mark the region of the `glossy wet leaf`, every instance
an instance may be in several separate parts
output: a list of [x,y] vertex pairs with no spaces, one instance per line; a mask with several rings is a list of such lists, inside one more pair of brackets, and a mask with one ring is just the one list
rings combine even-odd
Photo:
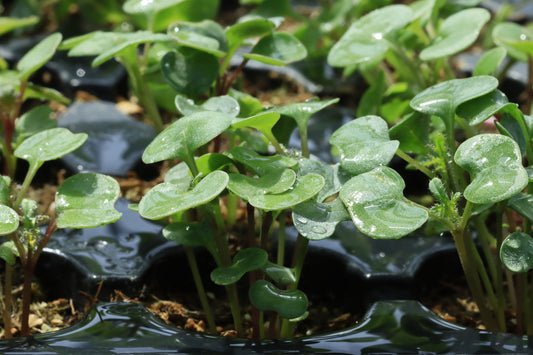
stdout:
[[233,98],[227,95],[212,97],[207,100],[200,105],[196,105],[193,100],[186,97],[182,95],[176,95],[175,102],[177,109],[185,116],[192,114],[192,113],[205,111],[220,112],[235,117],[239,114],[240,107],[238,102]]
[[481,30],[490,18],[490,12],[481,8],[472,8],[466,9],[456,13],[445,19],[439,27],[437,36],[428,47],[424,48],[420,53],[420,59],[427,61],[450,56],[459,52],[465,49],[474,43],[478,37]]
[[51,59],[62,39],[62,35],[59,33],[55,33],[50,35],[40,42],[24,55],[17,63],[16,68],[19,72],[20,80],[26,80],[36,71]]
[[462,143],[457,150],[454,157],[457,164],[470,173],[471,181],[464,191],[464,195],[467,200],[478,204],[493,203],[507,199],[521,191],[529,182],[527,171],[522,165],[522,159],[519,147],[511,138],[502,135],[492,134],[480,134],[469,139]]
[[234,164],[233,160],[232,160],[227,156],[223,154],[217,153],[207,153],[196,159],[196,162],[199,172],[206,175],[216,170],[221,170],[228,166],[230,166]]
[[408,115],[400,122],[391,128],[389,132],[391,138],[400,142],[399,148],[406,153],[427,154],[430,143],[429,136],[431,121],[418,112],[413,113]]
[[183,160],[190,166],[193,164],[194,156],[194,152],[200,147],[209,142],[229,127],[233,117],[222,113],[214,112],[199,112],[180,118],[159,134],[148,146],[143,154],[142,159],[145,163],[152,163],[169,159],[177,158]]
[[88,138],[87,134],[83,133],[78,133],[74,134],[67,129],[58,127],[46,130],[36,134],[23,141],[17,148],[14,153],[16,157],[29,161],[31,163],[42,162],[57,159],[79,148]]
[[167,81],[175,90],[184,95],[195,97],[205,93],[211,86],[218,75],[219,65],[217,58],[210,54],[190,48],[183,48],[178,51],[170,51],[161,59],[161,69],[164,76]]
[[189,168],[185,162],[181,162],[169,169],[164,178],[164,182],[170,183],[175,185],[183,191],[187,191],[191,185],[193,179],[191,174]]
[[468,121],[473,126],[482,123],[507,106],[518,106],[515,104],[509,102],[505,94],[498,90],[494,90],[494,91],[464,103],[458,107],[456,112],[458,116],[462,117]]
[[205,20],[197,23],[189,22],[177,22],[168,27],[168,34],[177,40],[180,45],[196,49],[213,55],[219,58],[225,55],[227,48],[227,39],[221,26],[216,22],[209,20]]
[[388,49],[389,45],[385,39],[391,34],[404,27],[411,21],[412,11],[410,8],[404,5],[390,5],[373,11],[362,17],[351,25],[344,35],[340,39],[332,48],[329,53],[327,59],[329,64],[335,67],[346,67],[361,63],[380,59]]
[[503,22],[495,26],[492,33],[492,37],[495,43],[503,47],[507,50],[509,55],[521,61],[528,62],[528,55],[533,55],[533,32],[528,28],[512,22]]
[[347,208],[356,226],[361,232],[374,238],[387,239],[397,238],[407,235],[420,227],[428,218],[427,211],[407,199],[402,195],[405,184],[400,175],[392,169],[387,167],[378,167],[371,171],[354,177],[347,182],[341,189],[339,196]]
[[120,194],[120,188],[117,181],[109,176],[93,173],[84,173],[75,175],[66,179],[59,187],[56,196],[56,212],[57,216],[56,223],[58,228],[91,228],[117,221],[123,215],[115,209],[114,205]]
[[47,129],[53,128],[57,126],[57,120],[51,118],[52,109],[49,106],[43,105],[36,107],[25,113],[15,122],[15,130],[18,139],[25,138]]
[[295,166],[298,162],[296,159],[285,156],[277,155],[267,156],[261,155],[250,149],[238,146],[240,147],[235,147],[230,150],[231,157],[236,161],[243,164],[252,171],[259,175],[263,175],[275,169],[286,169]]
[[301,235],[306,238],[312,240],[321,240],[329,237],[333,234],[338,223],[345,221],[349,221],[351,218],[343,202],[338,198],[331,202],[325,203],[320,203],[313,200],[310,200],[293,207],[292,217],[294,226]]
[[0,36],[6,33],[21,27],[29,26],[35,24],[39,22],[39,16],[31,16],[23,18],[20,18],[3,16],[0,19]]
[[509,235],[503,242],[500,251],[500,257],[504,265],[513,272],[519,273],[523,273],[533,269],[533,239],[530,235],[520,232],[516,232]]
[[153,220],[163,218],[188,209],[203,205],[217,197],[227,186],[229,179],[228,174],[222,171],[216,171],[204,177],[192,190],[187,191],[183,191],[174,184],[164,183],[157,185],[148,192],[142,199],[139,204],[139,212],[142,217]]
[[281,290],[279,289],[269,282],[264,280],[258,280],[249,288],[249,298],[254,307],[262,311],[273,311],[279,314],[282,318],[291,319],[300,317],[306,312],[308,305],[306,294],[299,290]]
[[498,86],[498,80],[490,76],[477,76],[475,77],[449,80],[435,85],[423,91],[415,96],[411,101],[410,105],[415,110],[430,115],[435,115],[443,119],[447,126],[453,125],[455,112],[458,106],[468,101],[479,97],[494,91]]
[[201,223],[176,222],[167,225],[162,229],[162,234],[166,239],[179,244],[192,247],[201,246],[206,248],[212,255],[216,254],[216,245],[215,236],[208,225]]
[[10,234],[14,232],[18,229],[19,223],[19,217],[18,213],[11,208],[5,205],[0,205],[0,235],[6,235]]
[[305,47],[297,38],[290,34],[285,32],[274,32],[272,34],[262,37],[254,47],[253,47],[251,52],[247,54],[243,54],[244,58],[255,60],[266,64],[282,66],[304,59],[307,55],[307,51]]
[[7,176],[0,176],[0,205],[4,205],[8,204],[10,191],[9,193],[9,187],[11,179]]
[[315,174],[309,174],[297,178],[293,186],[288,190],[278,194],[269,193],[263,194],[255,194],[250,197],[249,202],[251,205],[257,208],[268,211],[281,210],[292,207],[312,198],[322,189],[325,183],[324,179],[322,176]]
[[267,261],[262,267],[261,269],[272,281],[281,286],[287,286],[294,283],[296,280],[294,273],[291,269],[281,265],[275,264],[269,261]]
[[232,173],[229,174],[230,178],[228,185],[228,189],[235,194],[243,199],[248,201],[252,199],[254,195],[273,194],[280,194],[290,189],[294,184],[296,180],[296,173],[290,169],[283,170],[274,170],[260,177],[256,178],[240,174]]
[[185,0],[161,0],[157,1],[137,0],[127,0],[122,7],[124,11],[129,14],[141,14],[154,13],[183,2]]
[[474,76],[485,75],[489,75],[496,76],[498,72],[498,69],[507,55],[507,50],[501,46],[485,51],[477,63],[474,69],[473,74]]
[[230,285],[235,283],[241,279],[247,272],[262,268],[268,259],[268,254],[265,250],[258,248],[247,248],[241,250],[235,255],[231,266],[227,267],[218,267],[211,272],[210,277],[213,282],[218,285]]
[[272,32],[275,28],[275,24],[271,21],[267,19],[263,18],[255,18],[250,20],[239,22],[227,28],[225,32],[228,41],[229,53],[234,52],[246,39],[256,37],[260,37],[268,34]]
[[520,215],[528,219],[528,220],[533,221],[533,197],[531,194],[519,193],[511,197],[508,202],[508,207],[519,213]]
[[300,176],[313,173],[321,176],[325,179],[325,184],[323,188],[314,199],[319,202],[323,202],[323,201],[339,192],[343,182],[349,179],[352,176],[341,170],[339,164],[330,165],[318,160],[302,158],[298,160],[297,173]]
[[528,138],[526,135],[528,131],[524,116],[516,104],[509,104],[500,110],[499,121],[494,122],[500,133],[513,139],[518,144],[523,158],[526,154],[527,150],[527,142]]
[[242,128],[247,127],[256,129],[262,133],[270,142],[277,142],[277,141],[272,132],[272,129],[277,122],[278,122],[280,118],[280,114],[276,112],[265,112],[254,116],[242,119],[238,118],[234,119],[232,123],[232,128]]
[[16,257],[18,256],[18,251],[13,241],[8,241],[1,244],[0,245],[0,259],[4,260],[5,261],[11,265],[14,265],[16,261]]
[[296,122],[300,130],[305,129],[311,116],[329,106],[340,101],[337,97],[336,99],[327,100],[321,101],[317,99],[313,99],[302,102],[290,104],[284,106],[278,107],[272,109],[280,114],[292,117]]
[[383,119],[377,116],[365,116],[356,119],[342,126],[333,133],[330,138],[330,143],[338,149],[340,154],[340,163],[342,168],[354,175],[360,174],[369,171],[378,166],[388,164],[394,156],[399,145],[399,141],[390,141],[389,136],[388,125]]

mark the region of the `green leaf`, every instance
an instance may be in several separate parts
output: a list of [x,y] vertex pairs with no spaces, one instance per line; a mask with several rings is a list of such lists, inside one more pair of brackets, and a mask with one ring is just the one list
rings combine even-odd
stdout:
[[0,205],[7,205],[10,197],[9,187],[12,179],[7,176],[0,176]]
[[388,49],[389,45],[386,40],[388,36],[403,28],[411,21],[412,11],[408,6],[402,5],[391,5],[373,11],[354,22],[336,44],[332,48],[329,53],[327,59],[329,64],[335,67],[346,67],[365,62],[373,61],[382,57]]
[[494,76],[498,73],[498,69],[507,55],[507,50],[502,47],[497,47],[489,50],[483,53],[483,54],[477,63],[474,69],[473,74],[474,76],[485,75],[490,75]]
[[454,157],[457,164],[470,173],[471,182],[464,191],[464,197],[471,202],[479,204],[494,203],[507,199],[518,193],[527,185],[529,181],[527,171],[522,165],[522,159],[519,147],[513,139],[505,136],[494,134],[480,134],[469,139],[462,143],[457,150]]
[[152,14],[159,11],[166,9],[180,3],[185,0],[161,0],[157,1],[135,0],[127,0],[122,7],[124,12],[134,15],[137,14]]
[[323,187],[325,183],[324,179],[322,176],[315,174],[309,174],[298,178],[297,178],[292,188],[284,192],[277,194],[271,193],[255,194],[250,197],[249,203],[253,206],[260,209],[269,211],[282,210],[299,204],[314,197]]
[[0,36],[6,33],[21,27],[29,26],[35,24],[39,22],[39,16],[31,16],[23,18],[7,17],[2,16],[0,19]]
[[53,128],[57,126],[57,120],[51,118],[52,109],[48,106],[44,105],[40,105],[23,114],[15,123],[15,130],[18,139],[23,139],[27,137],[48,129]]
[[199,172],[205,175],[217,170],[221,170],[228,166],[230,166],[234,164],[233,160],[232,160],[227,156],[223,154],[217,153],[207,153],[196,159],[196,162]]
[[5,205],[0,205],[0,235],[8,235],[14,232],[18,229],[19,223],[19,217],[18,213],[11,208]]
[[231,149],[230,152],[231,157],[236,161],[244,165],[253,172],[259,175],[263,175],[268,173],[275,169],[284,169],[293,167],[299,162],[295,159],[287,156],[275,155],[269,156],[259,155],[254,151],[243,147],[239,146]]
[[174,22],[168,29],[168,34],[177,40],[180,45],[193,48],[199,51],[205,52],[214,56],[220,58],[226,54],[228,44],[227,43],[228,41],[221,26],[215,22],[210,20],[206,20],[197,23],[187,22]]
[[181,95],[176,95],[175,102],[177,109],[185,116],[198,112],[207,111],[215,112],[219,112],[235,117],[239,114],[240,107],[238,102],[233,98],[227,95],[221,96],[212,97],[207,100],[200,105],[196,105],[193,100]]
[[504,22],[495,26],[492,33],[492,37],[495,43],[505,48],[510,56],[516,59],[524,62],[528,62],[528,56],[533,55],[533,32],[527,28],[511,22]]
[[273,311],[277,313],[283,318],[290,319],[297,318],[305,314],[308,304],[308,300],[305,294],[299,290],[281,290],[277,288],[269,282],[264,280],[258,280],[249,288],[249,297],[250,301],[258,310],[265,311]]
[[267,19],[263,18],[255,18],[250,20],[237,23],[227,28],[225,32],[228,42],[229,52],[232,53],[248,38],[259,37],[266,35],[272,32],[275,28],[275,24],[271,21]]
[[56,90],[51,88],[43,87],[29,82],[24,93],[24,100],[32,98],[40,100],[51,101],[55,101],[62,104],[66,105],[70,104],[70,100],[63,95],[63,94]]
[[262,266],[261,270],[271,279],[277,284],[281,286],[287,286],[296,282],[296,278],[293,271],[291,269],[281,265],[275,264],[269,261],[268,261]]
[[469,121],[472,126],[479,124],[493,116],[493,115],[506,107],[514,106],[516,109],[517,105],[509,102],[505,94],[498,90],[495,90],[482,96],[466,102],[460,105],[457,109],[456,114],[461,117]]
[[212,255],[216,255],[216,243],[215,236],[207,224],[197,223],[175,222],[165,226],[162,231],[162,235],[168,240],[182,245],[194,247],[199,246],[205,247]]
[[323,202],[328,198],[338,193],[342,185],[342,181],[348,180],[352,176],[340,169],[340,164],[330,165],[318,160],[302,158],[298,160],[297,173],[298,176],[303,176],[309,174],[316,174],[321,176],[325,179],[325,184],[321,191],[317,195],[314,199],[319,202]]
[[292,217],[294,225],[298,232],[304,237],[310,240],[321,240],[329,237],[333,234],[338,223],[350,220],[350,215],[341,200],[337,198],[331,202],[327,203],[320,203],[313,200],[307,201],[293,207]]
[[232,127],[236,129],[241,128],[247,127],[256,129],[259,131],[275,146],[280,145],[272,132],[272,129],[280,119],[280,114],[276,112],[264,112],[251,117],[240,119],[242,118],[235,118],[232,123]]
[[189,167],[194,164],[194,153],[196,150],[216,137],[229,127],[233,117],[219,112],[199,112],[180,118],[155,137],[145,150],[142,157],[143,162],[148,163],[152,163],[165,160],[178,158],[186,162]]
[[533,197],[531,194],[519,193],[510,198],[508,202],[508,207],[519,213],[520,215],[526,218],[531,221],[533,221]]
[[387,123],[381,118],[377,116],[365,116],[356,119],[344,125],[335,131],[330,138],[330,142],[333,146],[337,147],[340,153],[340,163],[342,168],[354,175],[360,174],[369,171],[378,166],[388,164],[394,156],[399,145],[399,141],[390,141],[389,136]]
[[54,33],[40,42],[22,57],[17,64],[16,68],[19,72],[20,78],[22,81],[26,80],[36,71],[52,58],[58,46],[62,39],[62,35],[59,33]]
[[170,51],[161,59],[161,69],[164,76],[167,81],[175,90],[184,95],[195,97],[207,92],[217,77],[219,68],[219,63],[216,57],[210,54],[191,48],[182,48],[178,51]]
[[159,219],[199,206],[203,205],[216,198],[227,186],[229,179],[228,174],[222,171],[215,171],[206,176],[190,191],[183,191],[175,185],[170,183],[161,183],[150,190],[142,199],[139,204],[139,212],[142,217],[153,220]]
[[405,117],[403,120],[391,128],[389,132],[391,138],[400,142],[399,148],[406,153],[427,154],[429,151],[430,140],[429,139],[430,125],[431,121],[418,112],[413,112]]
[[115,209],[114,205],[120,194],[120,188],[117,181],[109,176],[93,173],[84,173],[75,175],[66,179],[59,187],[56,196],[56,210],[57,216],[56,223],[58,228],[91,228],[117,221],[123,215]]
[[42,162],[57,159],[79,148],[88,138],[87,134],[83,133],[72,134],[68,129],[59,127],[46,130],[38,133],[24,140],[17,148],[13,154],[17,157],[26,160],[32,163]]
[[245,200],[248,201],[253,198],[254,195],[271,194],[280,194],[290,189],[296,180],[296,173],[290,169],[280,170],[276,169],[260,177],[256,178],[240,174],[234,173],[229,174],[230,179],[228,185],[228,189],[233,193]]
[[183,191],[187,191],[191,185],[193,180],[192,175],[186,163],[185,162],[181,162],[169,169],[169,171],[165,174],[164,181],[165,182],[173,184],[180,188]]
[[244,58],[255,60],[266,64],[282,66],[304,59],[307,55],[307,51],[305,47],[297,38],[290,34],[285,32],[275,32],[267,36],[262,37],[254,47],[253,47],[251,52],[247,54],[243,54]]
[[397,238],[407,235],[421,226],[428,218],[427,211],[407,199],[402,195],[405,184],[400,175],[392,169],[387,167],[379,167],[369,172],[353,177],[341,188],[340,197],[348,209],[354,223],[361,232],[374,238],[385,239]]
[[530,235],[520,232],[515,232],[508,236],[503,242],[500,251],[500,257],[504,265],[513,272],[519,273],[523,273],[533,269],[533,240]]
[[415,110],[430,115],[441,117],[448,128],[453,127],[455,112],[458,106],[468,101],[479,97],[494,91],[498,86],[498,80],[490,76],[477,76],[475,77],[460,79],[454,79],[437,84],[423,91],[415,96],[411,101],[410,105]]
[[265,250],[258,248],[247,248],[241,250],[234,256],[232,265],[228,267],[218,267],[211,272],[210,277],[213,282],[218,285],[230,285],[235,283],[241,279],[247,272],[259,269],[261,269],[268,260],[268,254]]
[[13,241],[8,241],[1,244],[0,245],[0,259],[2,259],[11,265],[14,265],[16,261],[16,257],[19,256],[18,251]]
[[427,61],[450,56],[459,52],[465,49],[474,43],[479,35],[480,31],[490,18],[490,12],[481,8],[473,8],[460,11],[447,18],[440,26],[437,37],[433,40],[431,44],[420,52],[420,59]]

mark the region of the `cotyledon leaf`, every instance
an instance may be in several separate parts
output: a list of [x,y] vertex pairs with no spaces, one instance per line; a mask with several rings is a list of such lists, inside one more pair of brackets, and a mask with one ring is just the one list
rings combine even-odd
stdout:
[[278,154],[271,156],[260,155],[253,150],[240,146],[230,149],[230,157],[236,161],[243,164],[248,168],[259,175],[263,175],[275,169],[286,169],[294,166],[299,162],[295,159],[287,156],[282,156]]
[[378,167],[371,171],[354,177],[347,182],[341,189],[339,196],[346,206],[356,226],[361,232],[374,238],[385,239],[399,238],[406,235],[420,227],[428,219],[428,212],[423,208],[406,199],[403,195],[405,184],[400,175],[392,169],[387,167]]
[[320,203],[313,200],[306,201],[292,208],[293,223],[298,232],[304,237],[310,240],[319,240],[327,238],[333,234],[338,223],[345,221],[350,220],[350,215],[340,198],[338,198],[328,203]]
[[299,290],[281,290],[266,280],[258,280],[249,288],[249,297],[252,304],[258,309],[262,311],[275,311],[282,317],[288,319],[292,319],[300,317],[305,314],[308,304],[308,300],[305,294]]
[[277,194],[282,193],[290,189],[296,180],[296,173],[291,169],[286,169],[284,170],[275,170],[260,177],[255,178],[240,174],[234,173],[229,174],[230,177],[228,185],[228,189],[235,194],[245,200],[250,200],[254,195],[261,194]]
[[229,285],[233,284],[239,280],[248,272],[262,268],[268,259],[268,254],[265,250],[258,248],[247,248],[241,250],[235,255],[231,266],[225,267],[218,267],[212,271],[210,277],[213,282],[219,285]]
[[5,205],[0,205],[0,235],[6,235],[10,234],[18,229],[19,223],[19,217],[18,213],[11,208]]
[[205,224],[196,222],[195,223],[183,222],[175,222],[165,226],[162,231],[162,234],[166,239],[182,245],[194,247],[195,246],[204,246],[212,255],[216,255],[216,245],[215,236],[209,226]]
[[191,191],[183,191],[180,187],[170,183],[164,183],[157,185],[148,192],[142,199],[139,204],[139,212],[142,217],[153,220],[158,219],[205,204],[218,196],[227,186],[229,179],[228,174],[222,171],[215,171],[205,176]]
[[519,145],[512,139],[503,135],[493,134],[480,134],[469,139],[462,143],[457,150],[454,157],[456,163],[470,173],[471,181],[464,191],[464,196],[467,200],[478,204],[495,203],[509,198],[518,193],[527,185],[529,180],[527,172],[523,166]]
[[533,269],[533,239],[530,235],[520,232],[515,232],[508,236],[503,242],[500,251],[500,257],[504,265],[510,270],[517,273],[523,273]]

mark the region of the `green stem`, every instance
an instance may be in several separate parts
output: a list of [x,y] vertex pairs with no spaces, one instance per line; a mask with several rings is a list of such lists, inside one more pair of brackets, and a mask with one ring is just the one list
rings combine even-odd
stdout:
[[210,306],[200,274],[197,262],[196,257],[192,248],[188,246],[183,245],[193,277],[194,282],[199,296],[202,307],[206,316],[207,321],[208,325],[209,333],[213,335],[217,334],[216,326],[213,313]]
[[7,262],[5,264],[4,294],[4,298],[3,317],[4,323],[5,337],[8,339],[12,338],[11,330],[12,326],[11,318],[13,311],[13,305],[12,282],[13,267]]
[[433,179],[435,176],[432,171],[431,171],[407,154],[400,149],[399,148],[396,152],[396,156],[397,155],[405,161],[423,173],[431,179]]
[[259,338],[261,339],[265,339],[264,321],[264,313],[263,311],[259,311]]
[[17,211],[21,203],[24,198],[31,183],[35,175],[40,167],[43,163],[44,162],[30,162],[29,168],[24,180],[21,188],[17,195],[17,197],[13,206],[13,210]]
[[278,243],[277,260],[277,264],[281,266],[285,265],[284,264],[285,254],[285,239],[286,235],[285,233],[286,217],[286,213],[287,213],[284,209],[280,214],[278,218],[279,222]]
[[308,138],[307,125],[302,125],[304,126],[299,128],[300,135],[301,145],[302,156],[305,158],[309,158],[310,157],[310,153],[308,145]]

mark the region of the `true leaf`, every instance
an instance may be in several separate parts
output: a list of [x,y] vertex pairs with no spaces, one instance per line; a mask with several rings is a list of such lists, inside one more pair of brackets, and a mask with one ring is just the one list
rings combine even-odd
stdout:
[[262,37],[257,44],[253,47],[251,52],[247,54],[243,54],[244,58],[255,60],[266,64],[282,66],[304,59],[307,55],[307,51],[304,45],[291,34],[284,32],[275,32],[267,36]]
[[32,163],[42,162],[57,159],[75,150],[83,144],[88,137],[86,133],[79,133],[75,134],[64,128],[59,127],[43,131],[32,136],[23,141],[17,148],[14,153],[16,157],[26,160]]
[[274,144],[277,144],[277,140],[272,133],[272,129],[277,122],[278,122],[280,118],[280,114],[276,112],[265,112],[254,116],[242,119],[237,118],[233,120],[232,125],[233,128],[240,128],[247,127],[256,129],[262,133],[268,140]]
[[153,220],[163,218],[188,209],[203,205],[217,197],[227,186],[229,179],[228,174],[222,171],[215,171],[206,176],[191,190],[184,192],[174,184],[164,183],[157,185],[148,192],[142,199],[139,204],[139,212],[142,217]]
[[249,288],[249,297],[252,304],[258,309],[262,311],[273,311],[278,313],[282,318],[291,319],[302,316],[306,312],[308,304],[308,300],[305,294],[299,290],[281,290],[277,288],[269,282],[265,280],[258,280]]
[[433,40],[431,44],[420,52],[420,59],[427,61],[450,56],[459,52],[468,47],[475,42],[483,26],[490,18],[490,12],[481,8],[473,8],[460,11],[447,18],[440,26],[437,37]]
[[393,157],[399,145],[399,141],[390,141],[389,136],[387,123],[381,118],[377,116],[365,116],[356,119],[342,126],[333,133],[330,138],[330,143],[334,146],[338,148],[340,155],[340,165],[347,171],[354,175],[360,174],[369,171],[378,166],[388,164]]
[[218,285],[230,285],[235,283],[241,279],[247,272],[262,268],[268,259],[268,254],[265,250],[258,248],[248,248],[240,250],[234,257],[232,265],[227,267],[218,267],[211,272],[210,276],[212,281]]
[[357,228],[365,234],[375,238],[385,239],[398,238],[408,234],[421,226],[428,218],[427,211],[403,197],[404,182],[400,175],[392,169],[387,167],[378,167],[371,171],[351,178],[341,189],[340,197],[346,206]]
[[75,175],[66,179],[59,187],[56,196],[56,212],[57,216],[56,223],[58,228],[90,228],[114,222],[120,218],[122,214],[115,209],[114,205],[120,194],[120,188],[117,181],[109,176],[93,173],[84,173]]
[[504,265],[513,272],[519,273],[523,273],[533,269],[533,240],[530,235],[520,232],[515,232],[508,236],[503,242],[500,251],[500,257]]
[[16,68],[19,72],[20,78],[22,80],[27,80],[31,74],[32,74],[40,68],[51,59],[62,39],[62,35],[59,33],[55,33],[50,35],[35,46],[22,57],[17,64]]
[[494,203],[507,199],[521,191],[529,182],[527,171],[522,165],[522,158],[520,150],[516,142],[512,139],[503,135],[489,134],[480,134],[469,139],[462,143],[457,150],[454,157],[456,163],[470,173],[471,181],[464,191],[465,198],[471,202],[479,204]]

